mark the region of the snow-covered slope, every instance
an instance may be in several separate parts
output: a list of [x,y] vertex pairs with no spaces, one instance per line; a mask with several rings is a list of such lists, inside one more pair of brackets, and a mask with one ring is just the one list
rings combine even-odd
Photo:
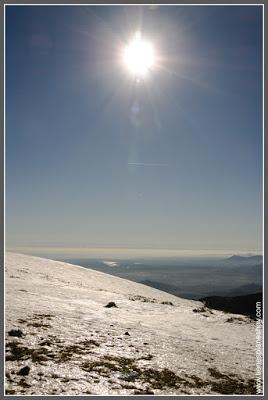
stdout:
[[[149,287],[99,272],[65,263],[18,254],[7,253],[5,266],[6,288],[5,304],[6,336],[6,394],[37,394],[41,395],[56,394],[73,395],[100,394],[179,394],[254,393],[255,361],[255,323],[242,316],[236,316],[217,311],[204,309],[200,302],[182,299]],[[104,307],[110,302],[114,302],[117,307]]]

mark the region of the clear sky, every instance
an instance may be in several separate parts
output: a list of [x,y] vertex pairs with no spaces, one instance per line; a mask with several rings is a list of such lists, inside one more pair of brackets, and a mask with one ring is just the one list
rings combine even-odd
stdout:
[[[6,243],[8,249],[54,247],[88,248],[164,249],[260,251],[262,247],[262,8],[257,6],[176,6],[172,7],[100,6],[6,6]],[[158,63],[141,82],[137,83],[123,65],[121,54],[124,45],[137,30],[153,44]]]

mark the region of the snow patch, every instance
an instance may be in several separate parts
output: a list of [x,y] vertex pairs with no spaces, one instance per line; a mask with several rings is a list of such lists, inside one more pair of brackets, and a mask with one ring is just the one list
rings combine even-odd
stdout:
[[[18,254],[6,253],[6,287],[5,309],[6,329],[6,394],[27,395],[84,395],[88,394],[103,395],[164,394],[254,394],[255,364],[255,323],[242,316],[227,322],[233,315],[219,311],[209,311],[199,302],[180,298],[150,287],[90,269],[45,259]],[[114,302],[117,307],[105,308],[108,302]]]

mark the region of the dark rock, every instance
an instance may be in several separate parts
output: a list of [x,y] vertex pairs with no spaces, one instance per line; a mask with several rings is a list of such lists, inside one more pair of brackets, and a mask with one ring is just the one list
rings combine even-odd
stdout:
[[134,395],[154,395],[154,392],[148,389],[149,390],[136,390],[134,391]]
[[46,340],[41,342],[38,344],[41,346],[51,346],[51,342],[48,340]]
[[23,332],[19,329],[15,330],[17,329],[13,329],[9,331],[8,334],[10,336],[17,337],[21,337],[23,336]]
[[149,354],[145,356],[143,356],[138,360],[150,360],[154,357],[150,354]]
[[104,307],[109,308],[116,307],[117,309],[117,305],[113,302],[110,302]]
[[22,368],[17,372],[17,375],[27,376],[29,374],[30,368],[29,366],[26,366]]
[[129,332],[125,332],[125,335],[130,336]]
[[161,304],[165,305],[169,305],[173,306],[174,304],[172,302],[168,301],[162,301]]
[[16,393],[14,389],[6,389],[5,392],[6,395],[12,395]]

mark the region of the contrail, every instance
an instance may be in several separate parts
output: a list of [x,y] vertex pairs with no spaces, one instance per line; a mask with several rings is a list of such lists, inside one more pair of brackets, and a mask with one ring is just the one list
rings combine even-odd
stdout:
[[169,164],[157,163],[151,163],[135,162],[128,162],[128,165],[141,166],[147,166],[151,167],[149,166],[155,167],[153,166],[158,167],[164,167],[168,165]]

